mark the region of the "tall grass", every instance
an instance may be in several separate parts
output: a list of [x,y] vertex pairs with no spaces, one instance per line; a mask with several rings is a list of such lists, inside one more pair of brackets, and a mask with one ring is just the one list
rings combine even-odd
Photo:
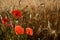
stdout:
[[[60,1],[58,0],[21,0],[21,3],[20,0],[13,0],[15,1],[11,0],[7,1],[9,0],[1,0],[0,3],[0,15],[4,16],[5,18],[5,15],[13,16],[9,14],[9,13],[11,13],[12,10],[16,9],[21,10],[23,15],[20,21],[24,20],[23,21],[22,23],[21,21],[21,24],[26,23],[26,27],[27,25],[30,26],[32,29],[33,27],[34,33],[34,34],[32,38],[32,40],[37,40],[39,37],[41,40],[58,40],[58,36],[60,36],[57,34],[60,34]],[[8,11],[10,12],[8,13],[6,15],[6,11]],[[0,16],[0,18],[1,18],[1,17]],[[23,19],[23,17],[24,17],[24,18]],[[13,20],[12,19],[12,21],[13,21]],[[52,36],[52,39],[51,38]]]

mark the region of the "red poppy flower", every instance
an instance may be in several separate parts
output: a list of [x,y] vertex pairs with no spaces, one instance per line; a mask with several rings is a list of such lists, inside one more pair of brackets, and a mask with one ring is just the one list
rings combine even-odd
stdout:
[[3,25],[6,25],[9,20],[7,19],[9,18],[2,18],[2,20],[1,20]]
[[17,10],[13,10],[12,13],[12,14],[18,18],[20,18],[22,14],[21,15],[21,11]]
[[16,35],[17,34],[21,34],[19,35],[24,34],[24,27],[23,29],[20,25],[16,25],[14,30],[15,30]]
[[32,29],[28,27],[27,29],[26,27],[26,34],[30,35],[31,37],[33,34],[33,29]]

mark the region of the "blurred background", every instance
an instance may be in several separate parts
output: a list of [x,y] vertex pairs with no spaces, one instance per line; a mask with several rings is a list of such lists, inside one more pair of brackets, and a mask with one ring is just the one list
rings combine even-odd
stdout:
[[[60,38],[60,0],[0,0],[0,40],[59,40]],[[28,26],[33,29],[33,36],[29,36],[25,34],[21,36],[22,35],[16,35],[14,32],[14,26],[17,24],[22,25],[25,29],[27,25]],[[9,23],[8,21],[9,24],[5,25],[8,26],[9,26],[10,23],[12,23],[13,24],[11,28],[5,27],[4,28],[1,22],[2,17],[5,17],[6,19],[6,17],[10,19]],[[14,10],[20,10],[22,13],[22,17],[20,19],[16,19],[16,17],[15,17],[10,13]]]

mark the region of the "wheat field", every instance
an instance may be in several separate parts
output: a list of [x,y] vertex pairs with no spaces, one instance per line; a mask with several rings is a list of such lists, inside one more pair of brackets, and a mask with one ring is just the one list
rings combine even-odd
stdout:
[[[10,10],[10,13],[12,10],[14,10],[14,9],[18,9],[22,11],[22,13],[24,13],[26,16],[25,17],[26,17],[25,19],[26,19],[27,22],[31,24],[30,26],[32,25],[32,27],[31,28],[33,28],[34,31],[34,35],[33,35],[32,39],[27,39],[27,40],[40,40],[41,39],[41,40],[59,40],[60,39],[60,0],[0,0],[0,14],[3,14],[3,13],[1,13],[1,11]],[[27,16],[29,12],[30,14],[29,16]],[[44,35],[43,38],[42,35]],[[52,39],[50,37],[52,36]],[[28,20],[30,21],[28,22]],[[28,17],[30,17],[28,18]],[[45,35],[44,34],[45,34]],[[45,38],[45,39],[44,39]],[[50,38],[50,39],[49,38]],[[13,39],[14,40],[14,39]]]

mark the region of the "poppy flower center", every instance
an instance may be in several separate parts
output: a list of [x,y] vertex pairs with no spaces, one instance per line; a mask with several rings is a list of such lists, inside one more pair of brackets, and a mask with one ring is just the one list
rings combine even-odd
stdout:
[[18,13],[16,13],[16,16],[18,16]]

